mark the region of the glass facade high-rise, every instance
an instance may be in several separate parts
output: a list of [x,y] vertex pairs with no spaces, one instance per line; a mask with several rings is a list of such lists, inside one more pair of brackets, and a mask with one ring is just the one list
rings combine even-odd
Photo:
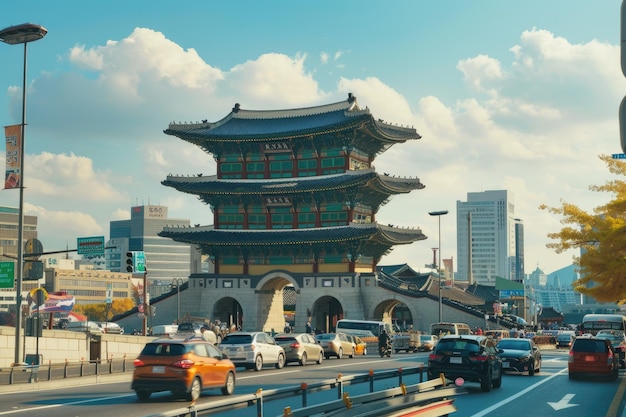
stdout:
[[158,236],[165,226],[174,227],[190,227],[190,219],[176,219],[168,218],[168,208],[164,206],[152,205],[131,207],[131,220],[120,220],[110,222],[110,239],[107,243],[106,257],[107,267],[110,271],[126,272],[126,251],[141,251],[145,252],[146,262],[148,291],[151,299],[171,290],[171,284],[174,278],[182,278],[186,281],[191,271],[191,253],[194,249],[189,244],[177,242],[171,239]]
[[[18,208],[4,206],[0,206],[0,250],[2,254],[0,260],[6,262],[14,261],[17,257],[18,233],[19,212]],[[15,288],[7,288],[5,289],[0,289],[0,311],[14,311],[16,304],[16,293]],[[37,216],[28,215],[24,215],[23,224],[23,242],[25,243],[32,239],[37,239],[37,224],[38,220]],[[32,289],[38,287],[42,281],[38,280],[31,281],[25,280],[22,283],[22,294],[27,293]]]
[[471,192],[467,194],[467,202],[457,201],[457,264],[458,268],[457,281],[469,280],[478,284],[495,286],[496,277],[523,282],[524,260],[523,237],[523,222],[515,217],[514,208],[514,200],[512,194],[506,190],[491,190],[481,192]]

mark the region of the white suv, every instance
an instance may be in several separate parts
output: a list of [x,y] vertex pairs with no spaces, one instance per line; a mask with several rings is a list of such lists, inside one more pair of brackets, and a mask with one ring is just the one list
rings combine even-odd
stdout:
[[224,337],[219,345],[220,350],[237,366],[242,366],[248,369],[261,370],[264,364],[273,364],[277,369],[281,369],[285,365],[286,359],[284,349],[279,345],[275,341],[271,336],[263,332],[235,332],[229,334]]

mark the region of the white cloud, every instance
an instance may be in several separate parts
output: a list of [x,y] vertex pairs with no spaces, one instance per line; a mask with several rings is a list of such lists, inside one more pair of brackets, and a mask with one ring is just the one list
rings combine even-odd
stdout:
[[[591,195],[587,186],[606,182],[608,172],[596,156],[618,147],[617,106],[626,88],[626,81],[619,71],[619,47],[594,41],[576,45],[540,29],[522,33],[519,44],[512,47],[510,62],[483,55],[459,59],[457,69],[468,85],[451,104],[434,94],[413,98],[390,86],[391,80],[357,74],[338,77],[333,91],[323,91],[314,72],[307,68],[307,53],[296,54],[266,53],[225,70],[214,67],[192,49],[185,49],[154,30],[137,28],[127,38],[96,47],[74,46],[67,55],[73,71],[37,76],[29,95],[29,116],[34,122],[29,126],[26,158],[27,212],[39,215],[40,235],[45,246],[59,246],[80,236],[108,233],[108,221],[129,218],[129,207],[138,204],[167,204],[171,217],[190,218],[193,223],[212,224],[211,210],[195,198],[159,184],[169,174],[215,174],[215,161],[198,148],[162,132],[170,121],[221,120],[238,101],[244,109],[270,109],[300,107],[343,100],[349,91],[378,119],[415,127],[424,139],[394,146],[375,160],[376,170],[403,176],[419,176],[427,188],[394,198],[376,215],[380,222],[420,228],[433,239],[437,225],[426,213],[432,210],[451,210],[442,223],[444,258],[456,253],[456,201],[466,199],[466,193],[490,189],[508,189],[515,194],[517,215],[525,221],[528,269],[534,269],[532,262],[547,262],[553,270],[566,264],[570,258],[551,256],[545,248],[547,232],[559,230],[558,220],[537,209],[540,204],[558,205],[560,198],[587,208],[598,206],[604,196]],[[382,263],[401,263],[418,259],[415,268],[429,261],[432,240],[397,248]],[[16,193],[0,193],[1,204],[15,205]],[[332,59],[345,61],[349,56],[337,51]],[[18,104],[20,89],[9,89]],[[328,53],[319,54],[322,64],[331,59]]]

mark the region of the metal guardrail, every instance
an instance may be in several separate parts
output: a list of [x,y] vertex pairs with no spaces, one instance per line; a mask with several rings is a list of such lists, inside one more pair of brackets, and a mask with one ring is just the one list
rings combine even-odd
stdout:
[[443,375],[440,378],[409,386],[403,384],[399,387],[373,393],[352,397],[348,393],[344,393],[343,399],[292,411],[289,407],[286,407],[282,417],[308,417],[312,415],[322,414],[328,416],[353,417],[351,416],[370,417],[388,416],[392,413],[402,411],[401,415],[415,415],[427,413],[430,417],[446,415],[457,410],[452,403],[455,400],[448,398],[466,392],[458,387],[446,387],[447,381]]
[[129,359],[125,357],[120,359],[99,360],[91,361],[77,361],[79,362],[66,361],[62,363],[51,363],[39,365],[18,365],[0,369],[0,386],[7,385],[30,383],[44,381],[52,381],[78,377],[100,375],[129,372],[133,370],[133,359]]
[[[369,393],[374,393],[374,382],[386,379],[397,378],[400,390],[404,389],[408,392],[417,392],[419,387],[407,389],[403,382],[403,377],[407,375],[419,375],[419,384],[424,384],[425,369],[423,365],[414,367],[376,372],[371,370],[366,374],[361,374],[346,376],[339,374],[336,378],[325,380],[312,384],[303,383],[298,386],[293,386],[270,390],[259,389],[256,393],[243,395],[200,404],[192,403],[188,406],[175,409],[156,414],[152,414],[144,417],[172,417],[209,415],[217,413],[256,406],[258,417],[263,416],[264,402],[300,396],[302,408],[307,408],[309,404],[309,395],[317,392],[335,389],[337,393],[337,400],[343,404],[344,398],[344,390],[347,385],[353,385],[361,383],[369,383]],[[396,391],[391,390],[384,395],[396,395]],[[444,396],[452,395],[452,391],[446,391]],[[436,394],[434,398],[441,398],[441,394]],[[303,417],[308,414],[296,414]],[[421,385],[423,390],[428,385]],[[427,384],[433,384],[430,380]]]

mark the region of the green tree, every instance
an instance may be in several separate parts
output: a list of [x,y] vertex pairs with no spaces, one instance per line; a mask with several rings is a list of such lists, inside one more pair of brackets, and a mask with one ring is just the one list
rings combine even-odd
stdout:
[[[562,216],[561,223],[565,225],[559,232],[549,233],[547,236],[555,241],[546,245],[558,254],[571,249],[583,249],[580,256],[574,256],[574,264],[578,266],[581,278],[574,282],[573,286],[576,291],[590,296],[601,302],[614,302],[621,304],[626,303],[626,181],[622,179],[614,179],[601,186],[589,186],[590,191],[611,193],[614,197],[606,204],[595,208],[592,213],[588,213],[573,204],[561,201],[561,207],[549,207],[543,204],[539,208]],[[626,163],[605,154],[598,157],[605,163],[612,174],[626,177]]]

